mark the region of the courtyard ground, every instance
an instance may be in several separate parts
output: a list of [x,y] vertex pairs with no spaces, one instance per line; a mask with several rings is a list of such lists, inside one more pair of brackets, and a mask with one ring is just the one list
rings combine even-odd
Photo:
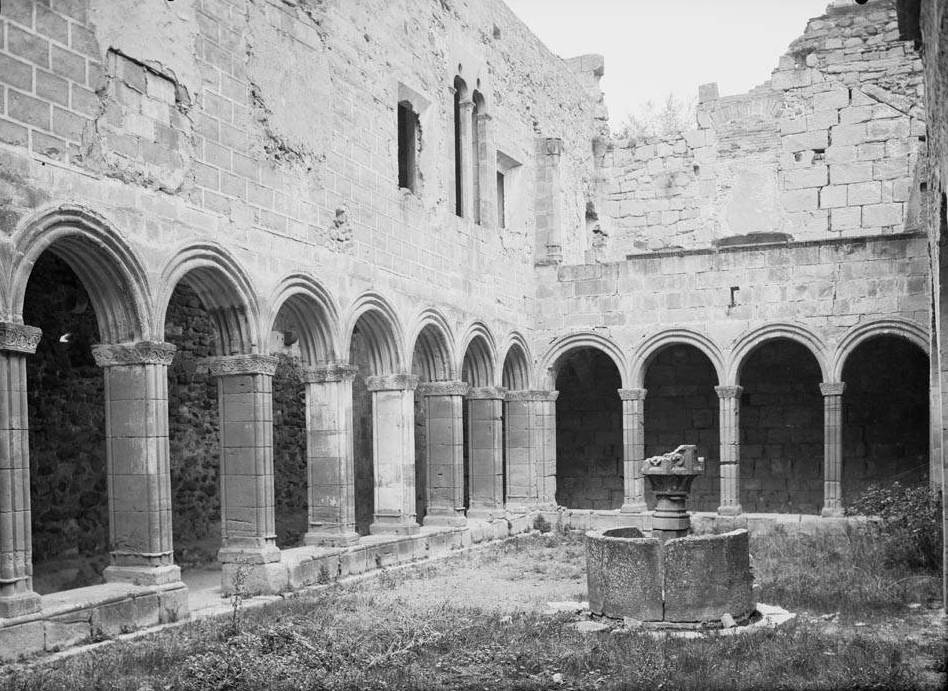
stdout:
[[551,613],[550,602],[586,599],[584,551],[581,535],[546,533],[517,538],[406,568],[383,570],[375,577],[334,584],[306,595],[253,608],[240,605],[226,616],[198,621],[54,661],[10,667],[0,677],[0,687],[18,689],[426,688],[694,688],[942,688],[945,682],[945,632],[936,574],[894,572],[873,559],[871,542],[849,535],[829,539],[778,534],[755,540],[752,547],[758,584],[758,601],[781,605],[798,614],[795,620],[779,628],[748,635],[687,640],[659,637],[640,631],[581,633],[572,625],[583,616],[569,612]]

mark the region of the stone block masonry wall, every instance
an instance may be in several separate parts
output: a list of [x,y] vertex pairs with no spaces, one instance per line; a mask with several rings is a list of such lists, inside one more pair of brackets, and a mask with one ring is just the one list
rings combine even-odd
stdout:
[[803,36],[793,43],[768,82],[741,96],[718,97],[716,84],[701,89],[696,129],[659,138],[615,140],[603,160],[606,185],[603,226],[610,238],[593,255],[611,259],[644,251],[766,241],[777,238],[803,240],[898,232],[920,228],[926,148],[921,64],[910,45],[899,40],[894,0],[875,0],[863,9],[850,2],[834,2],[824,16],[810,21]]

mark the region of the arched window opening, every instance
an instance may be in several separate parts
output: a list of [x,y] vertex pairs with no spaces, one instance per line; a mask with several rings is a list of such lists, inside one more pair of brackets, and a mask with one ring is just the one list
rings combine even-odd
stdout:
[[463,193],[464,183],[464,148],[463,143],[464,125],[462,121],[461,103],[467,98],[467,86],[463,79],[456,75],[453,85],[453,127],[454,149],[454,191],[455,213],[458,217],[464,217],[464,197]]
[[486,119],[481,117],[485,112],[485,108],[483,96],[479,91],[475,90],[472,95],[471,124],[472,196],[473,219],[476,224],[481,224],[481,162],[486,150]]

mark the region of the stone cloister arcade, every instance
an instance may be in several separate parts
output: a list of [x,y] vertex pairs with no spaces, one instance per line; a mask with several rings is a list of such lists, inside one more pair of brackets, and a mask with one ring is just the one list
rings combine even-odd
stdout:
[[[162,269],[151,273],[104,218],[80,207],[60,206],[20,226],[3,261],[5,281],[0,286],[4,320],[0,326],[3,456],[0,484],[0,618],[37,613],[42,603],[32,584],[27,362],[45,335],[22,318],[32,268],[48,254],[67,264],[84,287],[95,315],[100,343],[91,347],[95,362],[104,374],[103,404],[108,510],[108,582],[163,587],[181,583],[180,567],[175,564],[169,440],[169,369],[177,352],[168,335],[169,307],[179,286],[187,286],[213,326],[212,353],[201,359],[216,387],[219,424],[220,550],[225,590],[238,565],[250,565],[260,590],[281,591],[288,586],[275,528],[273,379],[278,362],[271,349],[271,332],[291,329],[297,337],[305,397],[307,548],[347,548],[371,536],[411,536],[425,530],[455,530],[472,522],[505,522],[510,516],[555,509],[613,509],[618,520],[634,524],[647,520],[648,501],[640,467],[646,455],[689,440],[690,430],[707,430],[698,441],[715,471],[698,492],[702,508],[730,517],[752,509],[842,515],[847,470],[844,408],[849,374],[871,389],[877,370],[852,364],[878,338],[897,340],[921,381],[922,406],[918,408],[923,436],[928,434],[927,333],[909,321],[882,319],[854,326],[837,342],[827,342],[799,324],[763,324],[726,345],[690,329],[667,329],[627,348],[598,333],[577,333],[557,338],[536,360],[528,338],[514,330],[500,337],[478,320],[457,330],[437,308],[426,308],[405,319],[383,295],[365,291],[343,308],[315,276],[302,271],[285,277],[269,295],[261,295],[240,263],[218,244],[194,243],[173,251]],[[819,460],[812,454],[772,471],[790,485],[806,480],[819,488],[819,499],[772,506],[760,500],[766,487],[745,471],[762,446],[780,444],[778,437],[756,440],[742,424],[751,412],[787,395],[783,390],[754,391],[775,369],[768,359],[754,363],[769,348],[785,349],[776,360],[793,363],[783,379],[809,387],[800,405],[821,405],[822,426],[790,420],[797,411],[779,408],[783,428],[807,426],[818,431]],[[567,474],[580,486],[593,472],[569,467],[557,429],[572,412],[559,386],[596,386],[598,399],[613,399],[613,418],[590,417],[613,426],[607,445],[618,446],[609,498],[603,505],[573,504]],[[652,399],[656,411],[694,408],[680,423],[657,431],[666,415],[649,418]],[[890,395],[877,387],[862,398]],[[675,381],[675,371],[685,372],[692,381]],[[856,483],[872,480],[871,473],[853,476]],[[927,459],[927,435],[920,452]]]

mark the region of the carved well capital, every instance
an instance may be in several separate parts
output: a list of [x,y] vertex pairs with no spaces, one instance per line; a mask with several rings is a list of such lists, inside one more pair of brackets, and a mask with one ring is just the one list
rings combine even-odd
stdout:
[[556,401],[559,395],[559,391],[535,390],[516,390],[514,391],[508,391],[505,395],[505,399],[509,401],[522,401],[551,402]]
[[465,396],[470,390],[470,385],[462,381],[438,381],[434,382],[424,382],[419,384],[417,388],[419,393],[425,396]]
[[8,322],[0,322],[0,350],[30,354],[34,353],[41,339],[42,331],[36,327]]
[[824,397],[835,396],[842,396],[845,390],[846,384],[843,382],[824,382],[819,385],[821,393]]
[[356,377],[358,373],[358,367],[351,365],[340,363],[332,363],[330,364],[303,368],[301,375],[303,383],[323,383],[345,381],[350,381]]
[[743,392],[743,386],[716,386],[715,391],[720,399],[735,398],[739,398]]
[[100,367],[143,365],[153,364],[167,366],[171,364],[177,347],[170,343],[155,341],[143,341],[135,343],[115,344],[100,344],[92,346],[92,353],[96,364]]
[[643,388],[620,389],[617,390],[621,400],[645,400],[647,393],[647,389]]
[[468,399],[489,400],[503,400],[505,397],[506,389],[502,387],[472,387],[466,396]]
[[417,387],[419,379],[417,376],[405,373],[398,374],[380,375],[371,376],[366,378],[366,386],[369,391],[378,391],[413,390]]
[[208,357],[203,360],[212,376],[224,376],[258,374],[273,376],[276,371],[279,361],[277,357],[259,354],[240,354],[236,355]]

